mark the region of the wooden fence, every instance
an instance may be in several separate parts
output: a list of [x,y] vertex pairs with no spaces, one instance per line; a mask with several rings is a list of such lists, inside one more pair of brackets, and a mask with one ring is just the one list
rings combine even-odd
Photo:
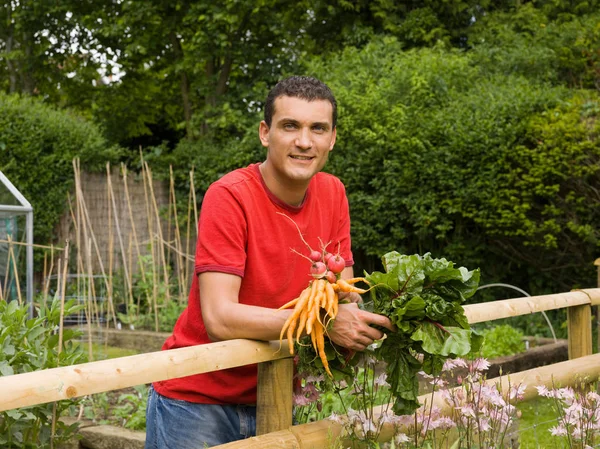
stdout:
[[[7,410],[134,386],[164,380],[255,363],[259,364],[257,411],[257,437],[220,446],[222,448],[259,448],[263,449],[288,448],[306,449],[323,447],[340,434],[339,424],[326,420],[292,427],[292,385],[293,363],[285,342],[280,348],[279,342],[259,342],[248,340],[232,340],[217,343],[106,360],[4,377],[0,377],[0,411]],[[592,355],[592,326],[591,307],[600,305],[600,287],[557,294],[511,299],[465,306],[465,313],[471,324],[551,310],[567,308],[569,349],[569,358],[573,360],[510,375],[511,384],[523,383],[529,385],[525,393],[526,399],[535,396],[534,384],[551,387],[554,381],[564,386],[573,383],[575,376],[596,377],[600,376],[600,354]],[[382,432],[381,441],[391,438],[391,428]],[[504,378],[487,380],[491,383],[508,381]]]

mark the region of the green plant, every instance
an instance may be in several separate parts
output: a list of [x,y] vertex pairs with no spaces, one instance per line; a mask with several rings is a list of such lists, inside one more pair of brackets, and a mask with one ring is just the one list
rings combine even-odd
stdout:
[[127,428],[133,430],[144,430],[146,425],[146,419],[145,415],[148,393],[148,389],[146,385],[134,386],[135,392],[120,393],[115,391],[96,394],[85,397],[83,401],[83,415],[87,418],[99,424],[110,424]]
[[68,210],[67,193],[73,185],[73,158],[80,158],[83,167],[95,169],[104,169],[105,161],[117,161],[122,150],[109,144],[102,136],[101,131],[96,124],[78,117],[67,111],[61,111],[47,105],[36,99],[10,96],[0,93],[0,169],[31,203],[35,211],[34,235],[37,242],[51,242],[54,230],[64,210]]
[[[37,318],[28,318],[28,306],[19,304],[15,301],[10,302],[0,301],[0,376],[6,376],[79,363],[84,359],[81,347],[73,341],[79,337],[79,332],[72,329],[63,329],[62,346],[59,346],[60,300],[55,297],[50,305],[37,308]],[[51,442],[60,443],[70,438],[77,431],[77,424],[69,426],[57,419],[79,400],[73,399],[7,411],[0,413],[0,447],[13,448],[50,447]],[[72,301],[68,301],[64,307],[64,314],[75,313],[81,308]],[[53,421],[57,428],[53,436],[51,429]]]
[[479,355],[487,359],[517,354],[525,351],[525,344],[523,340],[523,332],[507,324],[504,325],[496,326],[492,328],[485,329],[480,333],[484,336],[484,341],[480,350]]
[[[168,304],[159,306],[158,321],[158,331],[163,332],[171,332],[176,322],[183,310],[187,307],[187,303],[181,303],[173,299]],[[136,304],[130,307],[128,314],[119,313],[118,316],[120,321],[131,326],[135,329],[155,330],[155,315],[151,309],[144,313],[139,313]]]
[[146,426],[146,409],[148,394],[148,389],[145,385],[135,386],[135,393],[128,393],[120,395],[118,399],[118,405],[114,412],[115,417],[120,418],[120,424],[124,427],[133,430],[144,430]]

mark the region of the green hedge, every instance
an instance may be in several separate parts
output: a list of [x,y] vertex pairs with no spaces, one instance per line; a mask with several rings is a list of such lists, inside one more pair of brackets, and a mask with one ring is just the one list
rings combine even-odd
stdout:
[[34,99],[0,94],[0,169],[31,203],[34,209],[35,242],[45,244],[53,241],[53,231],[62,213],[67,209],[67,194],[74,182],[72,159],[80,158],[82,167],[93,170],[102,169],[107,161],[119,159],[119,149],[108,144],[97,126],[63,110],[57,110]]

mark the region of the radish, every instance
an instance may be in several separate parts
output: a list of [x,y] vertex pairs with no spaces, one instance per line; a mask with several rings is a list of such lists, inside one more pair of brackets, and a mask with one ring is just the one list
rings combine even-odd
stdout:
[[312,251],[311,252],[309,258],[314,262],[318,262],[322,261],[322,256],[321,252],[314,250]]
[[322,262],[316,262],[311,266],[310,273],[313,277],[320,278],[324,276],[327,271],[327,266]]
[[327,260],[327,268],[336,274],[340,273],[344,270],[345,266],[345,260],[338,254]]
[[335,284],[337,281],[337,277],[335,273],[329,270],[326,273],[325,277],[330,283]]
[[324,262],[327,263],[332,256],[333,258],[333,254],[328,252],[325,252],[323,258]]

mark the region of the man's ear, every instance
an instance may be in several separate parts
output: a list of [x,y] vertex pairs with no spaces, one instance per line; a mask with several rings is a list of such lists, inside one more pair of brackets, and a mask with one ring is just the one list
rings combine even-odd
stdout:
[[334,127],[332,133],[332,137],[330,145],[329,151],[332,151],[336,141],[337,135],[337,127]]
[[260,122],[259,127],[259,136],[261,143],[264,147],[268,147],[269,143],[269,129],[270,129],[266,122],[264,120]]

